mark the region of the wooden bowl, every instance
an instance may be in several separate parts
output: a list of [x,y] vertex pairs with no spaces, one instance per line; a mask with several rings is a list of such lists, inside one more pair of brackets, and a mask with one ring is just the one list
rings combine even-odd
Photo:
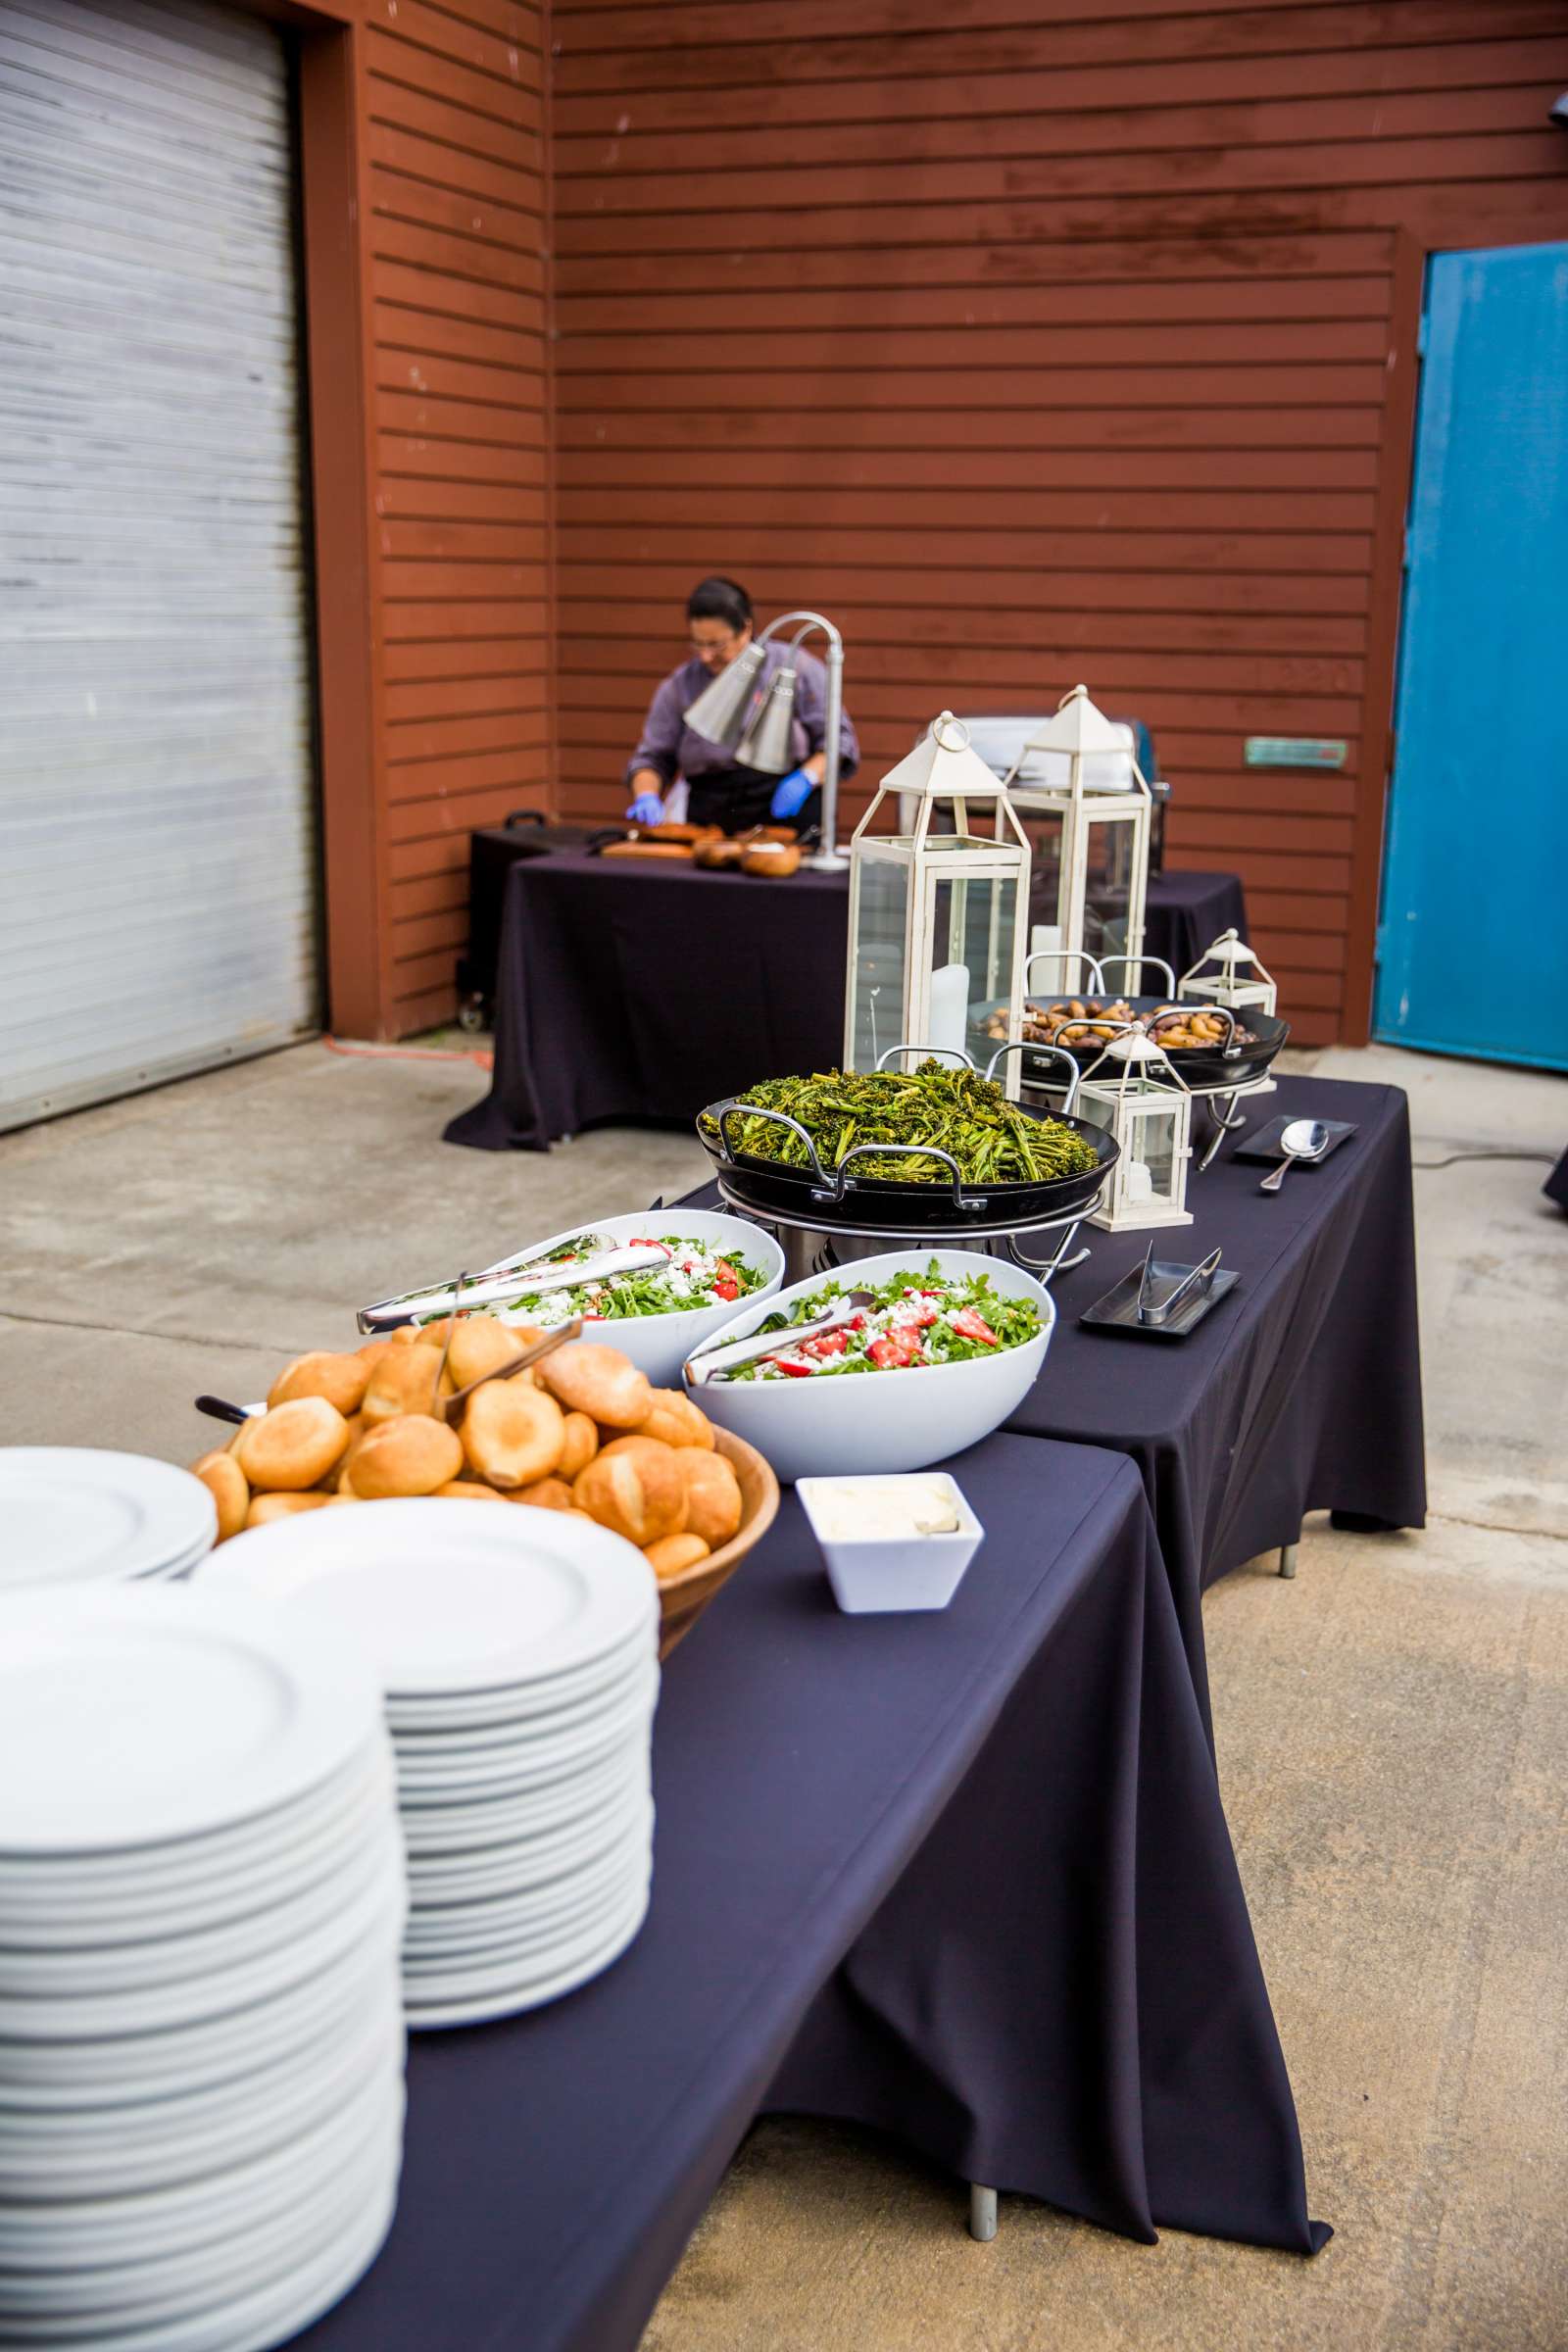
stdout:
[[769,1464],[758,1449],[723,1429],[714,1429],[716,1450],[733,1465],[741,1490],[744,1516],[737,1534],[724,1545],[680,1574],[660,1583],[662,1620],[659,1655],[663,1660],[686,1635],[710,1600],[770,1527],[776,1515],[780,1497],[778,1482]]

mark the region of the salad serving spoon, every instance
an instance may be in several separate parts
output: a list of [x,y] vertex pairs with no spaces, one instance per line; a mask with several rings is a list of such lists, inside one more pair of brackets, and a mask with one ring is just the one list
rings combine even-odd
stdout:
[[844,1324],[876,1305],[876,1295],[867,1289],[854,1289],[809,1319],[762,1335],[755,1334],[735,1342],[714,1344],[696,1352],[683,1367],[692,1386],[702,1385],[719,1371],[774,1354]]

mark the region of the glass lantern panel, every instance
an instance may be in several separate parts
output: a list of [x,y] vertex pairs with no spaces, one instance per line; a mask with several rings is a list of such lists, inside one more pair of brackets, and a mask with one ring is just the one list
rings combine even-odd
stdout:
[[1173,1198],[1176,1169],[1174,1149],[1176,1120],[1168,1111],[1134,1113],[1130,1119],[1127,1152],[1130,1160],[1141,1161],[1149,1170],[1154,1198],[1168,1200]]
[[[931,884],[930,953],[933,975],[952,965],[963,970],[961,1020],[956,990],[933,979],[929,1042],[965,1049],[976,1059],[989,1058],[998,1041],[985,1026],[1000,1005],[1004,1040],[1009,1007],[1020,891],[1016,878],[992,876],[967,880],[944,877]],[[978,844],[976,848],[994,852],[994,845]]]
[[1125,954],[1132,880],[1134,825],[1127,821],[1108,820],[1089,823],[1084,923],[1084,945],[1095,957]]
[[905,944],[909,869],[904,865],[866,858],[859,866],[858,922],[853,965],[850,1032],[852,1068],[868,1071],[874,1069],[879,1054],[905,1039],[905,1011],[907,984]]

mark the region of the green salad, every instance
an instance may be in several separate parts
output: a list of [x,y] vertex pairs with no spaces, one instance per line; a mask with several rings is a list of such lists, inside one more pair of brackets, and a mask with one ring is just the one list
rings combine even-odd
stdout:
[[[736,1302],[764,1286],[767,1274],[740,1258],[684,1236],[633,1237],[622,1247],[657,1247],[667,1252],[664,1265],[539,1294],[522,1293],[499,1310],[501,1320],[550,1328],[580,1315],[585,1322],[684,1313]],[[544,1262],[564,1265],[604,1252],[603,1239],[584,1233],[558,1246]]]
[[[1004,1295],[982,1273],[956,1281],[943,1275],[934,1259],[925,1270],[901,1271],[878,1286],[831,1282],[762,1320],[757,1335],[779,1332],[779,1348],[772,1355],[714,1374],[715,1382],[794,1379],[939,1365],[985,1358],[1033,1340],[1042,1330],[1042,1316],[1033,1299]],[[789,1334],[852,1289],[870,1288],[874,1303],[844,1324],[793,1341]]]

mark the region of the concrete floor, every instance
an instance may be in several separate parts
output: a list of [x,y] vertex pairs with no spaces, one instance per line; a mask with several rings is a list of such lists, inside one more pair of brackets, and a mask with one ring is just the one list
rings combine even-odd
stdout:
[[[1312,2207],[1338,2233],[1314,2263],[1177,2234],[1143,2249],[1013,2197],[991,2247],[967,2239],[958,2188],[865,2134],[794,2121],[767,2123],[748,2139],[653,2319],[643,2352],[1568,2352],[1568,2008],[1562,1964],[1568,1909],[1568,1222],[1541,1200],[1543,1166],[1497,1158],[1417,1174],[1433,1521],[1424,1536],[1353,1541],[1309,1525],[1295,1585],[1260,1563],[1210,1593],[1205,1616],[1226,1803],[1301,2115]],[[0,1392],[9,1441],[99,1442],[187,1459],[208,1442],[192,1394],[255,1395],[288,1353],[345,1342],[363,1300],[570,1221],[682,1190],[704,1163],[686,1138],[610,1130],[541,1155],[493,1156],[442,1147],[440,1125],[484,1084],[470,1062],[343,1057],[313,1046],[0,1140]],[[1326,1075],[1388,1078],[1410,1089],[1418,1162],[1463,1149],[1556,1152],[1568,1139],[1568,1081],[1376,1050],[1312,1056]]]

